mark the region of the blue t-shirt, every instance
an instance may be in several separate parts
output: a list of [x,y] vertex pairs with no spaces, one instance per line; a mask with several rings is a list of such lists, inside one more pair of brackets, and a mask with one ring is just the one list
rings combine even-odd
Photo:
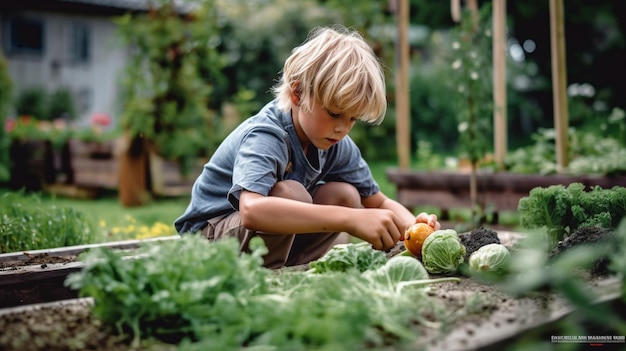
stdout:
[[288,179],[297,181],[311,191],[321,182],[339,181],[349,183],[356,187],[362,197],[368,197],[378,192],[379,188],[373,177],[356,144],[347,136],[327,150],[320,150],[310,145],[308,155],[304,153],[298,139],[291,115],[278,109],[275,101],[271,101],[260,112],[242,123],[226,138],[216,150],[193,185],[190,202],[184,213],[174,223],[178,233],[196,232],[201,230],[206,226],[209,219],[239,210],[239,196],[243,189],[266,196],[277,182]]

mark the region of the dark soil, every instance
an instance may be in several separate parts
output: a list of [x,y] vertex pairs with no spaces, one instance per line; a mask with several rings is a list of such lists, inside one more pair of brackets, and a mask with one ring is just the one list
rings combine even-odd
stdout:
[[501,242],[498,236],[498,233],[493,230],[481,227],[467,233],[463,233],[459,234],[459,238],[466,249],[465,261],[468,262],[470,255],[481,247],[493,243],[500,244]]
[[[564,252],[574,247],[581,245],[597,245],[610,243],[613,237],[613,231],[605,228],[592,226],[585,226],[577,229],[563,240],[559,242],[550,254],[550,258],[554,259]],[[608,256],[604,256],[594,263],[590,270],[593,275],[604,275],[609,274],[609,260]]]
[[18,350],[22,351],[37,350],[92,350],[96,351],[113,350],[130,350],[129,342],[122,337],[116,335],[105,327],[98,321],[91,317],[88,301],[75,302],[69,299],[67,303],[59,303],[47,305],[40,305],[36,308],[24,310],[18,313],[0,314],[0,350]]
[[47,253],[40,254],[34,255],[30,255],[25,252],[24,255],[30,258],[26,260],[18,261],[0,262],[0,270],[4,270],[17,269],[17,267],[21,266],[38,265],[42,265],[42,268],[49,264],[60,263],[66,263],[75,261],[76,257],[74,256],[54,256]]
[[[422,335],[414,349],[439,350],[476,350],[526,329],[534,327],[568,309],[565,302],[547,292],[542,292],[532,296],[517,298],[511,297],[493,287],[468,278],[461,278],[461,282],[451,282],[432,285],[429,295],[441,301],[449,313],[459,316],[453,324],[436,327],[414,326],[417,333]],[[173,350],[177,348],[173,345],[142,340],[141,347],[134,347],[131,341],[112,330],[93,317],[90,312],[92,300],[88,298],[59,301],[52,303],[0,309],[0,350],[17,350],[21,351],[38,350],[84,350],[103,351],[114,350],[118,351],[131,350]],[[494,240],[491,231],[483,229],[466,236],[465,241],[473,250]],[[29,262],[36,264],[58,263],[73,258],[42,255]],[[518,237],[511,233],[501,233],[495,236],[498,242],[508,247],[513,246]],[[403,245],[400,243],[387,254],[392,256],[403,251]],[[608,289],[603,285],[597,285],[593,290]],[[616,290],[611,283],[611,291]]]

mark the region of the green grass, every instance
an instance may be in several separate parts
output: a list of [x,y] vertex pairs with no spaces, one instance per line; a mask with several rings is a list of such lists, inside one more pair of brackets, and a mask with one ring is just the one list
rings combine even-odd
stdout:
[[135,219],[138,225],[152,225],[156,223],[162,223],[173,225],[174,220],[183,213],[189,201],[189,197],[165,198],[158,198],[146,205],[138,207],[124,207],[119,201],[116,194],[111,194],[104,197],[92,200],[84,199],[76,199],[64,197],[56,197],[46,196],[47,201],[55,203],[59,206],[66,206],[82,210],[91,219],[96,223],[105,222],[107,226],[114,227],[121,227],[128,224],[128,218],[130,217]]
[[35,196],[28,196],[21,193],[7,193],[0,197],[0,207],[2,211],[0,218],[0,252],[11,252],[77,245],[92,242],[96,233],[93,223],[85,217],[83,213],[72,208],[53,206],[42,206],[40,199]]
[[[113,241],[176,234],[173,225],[174,220],[184,212],[189,200],[189,196],[173,198],[157,198],[145,206],[137,207],[124,207],[118,199],[117,194],[113,192],[94,199],[82,199],[51,195],[46,193],[28,193],[18,196],[20,202],[24,202],[24,206],[45,210],[56,208],[63,209],[70,209],[83,215],[84,219],[94,227],[94,235],[90,241],[95,242]],[[0,197],[8,194],[19,195],[20,193],[4,188],[0,188]]]

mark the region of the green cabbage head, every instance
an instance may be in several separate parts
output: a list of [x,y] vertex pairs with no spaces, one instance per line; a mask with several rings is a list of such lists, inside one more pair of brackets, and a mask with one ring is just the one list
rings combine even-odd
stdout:
[[429,235],[425,240],[422,247],[422,259],[424,266],[429,273],[436,274],[453,274],[457,272],[460,265],[463,263],[466,252],[466,248],[461,242],[459,237],[456,231],[452,229],[438,230]]
[[414,257],[400,256],[394,256],[387,261],[387,263],[377,269],[377,273],[383,276],[391,283],[396,284],[405,281],[424,280],[429,278],[428,274],[420,261]]
[[510,252],[504,245],[493,243],[481,247],[470,255],[468,262],[470,272],[474,273],[489,272],[496,272],[496,273],[505,271],[510,259]]

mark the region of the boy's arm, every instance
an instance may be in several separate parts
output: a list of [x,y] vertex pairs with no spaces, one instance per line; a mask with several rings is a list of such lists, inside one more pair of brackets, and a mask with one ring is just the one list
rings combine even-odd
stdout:
[[352,208],[341,206],[323,205],[307,203],[274,196],[265,196],[247,191],[242,191],[239,201],[239,208],[242,224],[247,228],[265,232],[281,234],[327,232],[347,232],[354,236],[371,243],[374,248],[384,250],[392,248],[402,236],[407,227],[408,213],[414,222],[415,218],[405,209],[396,215],[393,206],[389,209],[382,206],[378,208]]

